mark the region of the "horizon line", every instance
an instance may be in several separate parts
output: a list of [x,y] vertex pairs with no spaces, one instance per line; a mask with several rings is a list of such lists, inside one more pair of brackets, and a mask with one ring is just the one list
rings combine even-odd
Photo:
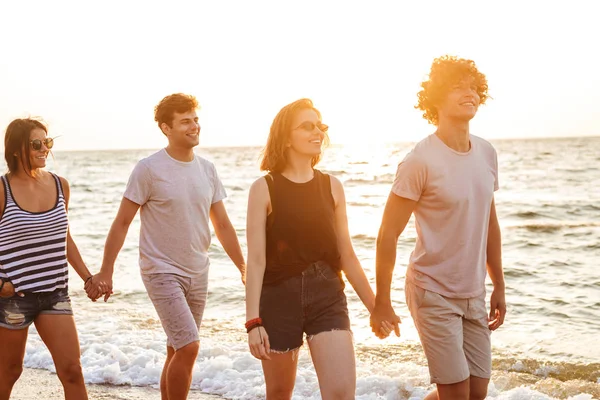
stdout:
[[[491,142],[516,141],[554,140],[580,139],[589,138],[600,138],[600,135],[581,135],[579,136],[558,136],[536,137],[497,138],[491,138],[485,139]],[[127,147],[121,148],[110,148],[92,149],[86,148],[76,149],[56,150],[57,153],[67,152],[112,151],[129,151],[133,150],[137,151],[150,150],[158,150],[164,148],[165,146],[160,147],[144,148]],[[223,144],[221,145],[204,145],[200,144],[195,148],[206,149],[231,148],[261,148],[265,146],[262,144],[254,144],[232,145]],[[382,142],[381,145],[389,145],[410,144],[417,143],[418,139],[413,141],[402,141]],[[347,143],[331,143],[328,147],[343,147],[351,145]]]

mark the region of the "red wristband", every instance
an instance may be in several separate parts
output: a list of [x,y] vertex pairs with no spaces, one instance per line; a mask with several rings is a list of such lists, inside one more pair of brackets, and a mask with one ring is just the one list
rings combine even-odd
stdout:
[[259,318],[255,318],[247,321],[245,324],[246,329],[247,329],[251,326],[257,324],[262,324],[262,320],[259,316]]
[[260,327],[264,326],[263,325],[259,323],[254,323],[256,324],[250,325],[250,326],[246,328],[247,333],[249,333],[256,328]]

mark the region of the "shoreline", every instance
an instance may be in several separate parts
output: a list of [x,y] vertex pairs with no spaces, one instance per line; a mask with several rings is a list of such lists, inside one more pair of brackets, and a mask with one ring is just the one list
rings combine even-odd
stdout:
[[[35,399],[54,400],[59,400],[64,399],[64,395],[62,386],[56,374],[44,369],[40,369],[24,368],[21,376],[15,385],[10,396],[11,400],[31,400]],[[149,387],[141,387],[125,385],[118,386],[99,384],[86,384],[89,400],[161,400],[160,392],[157,388]],[[192,389],[188,396],[188,400],[213,400],[220,399],[220,396],[208,394]]]

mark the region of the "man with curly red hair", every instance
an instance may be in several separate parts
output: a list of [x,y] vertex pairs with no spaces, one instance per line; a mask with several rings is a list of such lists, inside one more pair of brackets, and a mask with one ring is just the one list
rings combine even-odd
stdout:
[[[416,108],[423,111],[423,117],[437,128],[435,132],[417,144],[399,165],[385,209],[378,236],[376,261],[377,279],[376,307],[371,317],[372,330],[381,338],[388,332],[380,326],[383,320],[396,322],[396,334],[399,335],[398,318],[391,306],[390,291],[398,239],[414,212],[417,237],[415,248],[410,257],[405,284],[406,301],[419,334],[428,363],[431,382],[436,384],[437,390],[428,395],[426,400],[485,399],[491,373],[491,332],[502,325],[506,311],[505,290],[501,256],[501,237],[493,195],[498,188],[498,168],[496,151],[489,142],[470,133],[469,124],[488,97],[487,79],[477,68],[473,61],[444,55],[434,60],[428,79],[422,83]],[[494,287],[490,302],[490,313],[486,311],[485,290],[486,268]]]

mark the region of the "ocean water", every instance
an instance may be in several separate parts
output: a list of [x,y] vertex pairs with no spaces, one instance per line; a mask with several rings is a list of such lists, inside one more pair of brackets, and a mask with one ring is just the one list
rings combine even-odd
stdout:
[[[600,399],[600,268],[600,138],[493,141],[499,155],[501,189],[495,195],[503,236],[503,249],[507,291],[508,313],[504,326],[493,334],[494,371],[489,390],[489,399]],[[114,283],[115,293],[108,303],[88,301],[81,282],[72,272],[70,288],[82,350],[82,361],[86,382],[157,386],[165,356],[165,336],[143,286],[137,265],[139,228],[139,215],[134,221],[116,264]],[[216,239],[212,239],[209,301],[201,332],[201,351],[195,369],[192,388],[234,399],[264,398],[264,382],[259,362],[246,349],[244,290],[237,273]],[[350,286],[346,285],[358,362],[357,399],[422,399],[431,388],[425,361],[415,328],[404,302],[404,278],[409,254],[416,242],[413,221],[400,238],[392,294],[396,310],[402,319],[402,336],[379,340],[370,333],[367,312]],[[99,270],[106,235],[115,215],[130,172],[137,161],[155,150],[79,152],[56,152],[48,168],[71,181],[70,221],[72,234],[91,270]],[[333,146],[327,149],[319,168],[338,177],[345,185],[351,236],[358,256],[374,287],[375,238],[397,165],[413,144],[365,145],[355,146]],[[245,251],[245,213],[249,185],[260,176],[258,165],[259,148],[199,148],[197,152],[215,163],[228,192],[226,206]],[[301,349],[294,399],[319,399],[318,384],[306,348]],[[52,359],[32,327],[25,360],[25,366],[53,370]]]

